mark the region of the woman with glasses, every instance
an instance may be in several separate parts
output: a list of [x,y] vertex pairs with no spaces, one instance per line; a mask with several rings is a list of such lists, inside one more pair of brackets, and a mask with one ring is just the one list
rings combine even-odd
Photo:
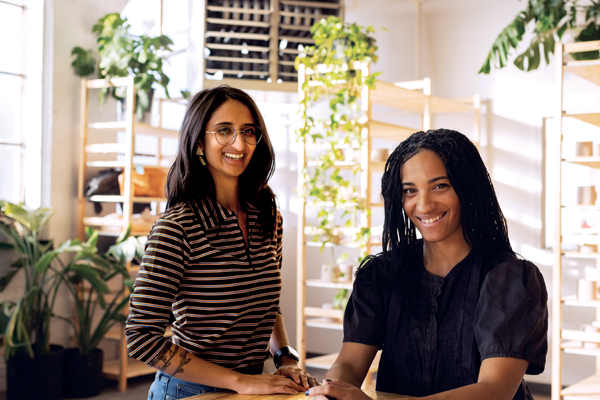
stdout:
[[[274,152],[262,117],[254,101],[243,91],[227,86],[202,90],[190,101],[182,124],[177,155],[167,177],[167,210],[152,228],[131,298],[126,332],[129,355],[158,369],[148,399],[180,399],[209,391],[231,390],[243,394],[297,393],[317,384],[316,380],[298,367],[296,352],[290,347],[280,310],[282,247],[282,221],[273,193],[267,184],[274,170]],[[274,356],[276,374],[263,374],[263,364],[270,355]],[[164,337],[167,326],[171,326],[172,338]]]
[[534,264],[517,256],[510,244],[506,223],[489,176],[477,149],[467,137],[456,131],[441,129],[415,133],[397,147],[387,162],[382,180],[382,195],[384,202],[383,253],[367,258],[357,272],[353,291],[344,315],[344,342],[339,356],[327,374],[324,385],[306,391],[317,400],[370,400],[359,388],[378,349],[383,349],[377,375],[376,390],[429,399],[514,400],[533,399],[523,379],[525,374],[539,374],[544,370],[547,347],[548,312],[546,287],[541,273]]

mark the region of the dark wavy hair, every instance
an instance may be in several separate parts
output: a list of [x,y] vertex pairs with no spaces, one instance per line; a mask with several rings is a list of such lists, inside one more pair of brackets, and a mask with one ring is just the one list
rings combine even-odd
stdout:
[[411,252],[417,239],[415,226],[404,212],[403,205],[403,192],[401,170],[405,162],[421,151],[428,150],[437,154],[444,164],[450,181],[460,201],[462,226],[465,239],[476,251],[485,254],[498,254],[503,252],[515,255],[509,241],[506,221],[499,205],[491,179],[476,147],[466,136],[456,131],[445,129],[439,129],[414,133],[397,147],[388,159],[382,179],[382,192],[385,214],[383,232],[383,248],[382,259],[395,283],[410,295],[413,289],[419,287],[420,272],[414,266]]
[[262,135],[261,141],[257,144],[249,164],[239,178],[240,200],[249,202],[259,209],[261,229],[270,229],[275,226],[277,211],[275,196],[267,183],[275,170],[275,154],[263,118],[257,106],[251,97],[242,90],[225,85],[207,89],[199,92],[192,98],[187,107],[180,131],[178,148],[175,160],[169,171],[166,184],[167,198],[167,208],[184,203],[192,204],[196,199],[209,198],[216,203],[216,193],[214,180],[207,167],[202,165],[196,153],[197,141],[204,142],[206,126],[215,110],[228,100],[236,100],[248,107],[254,120],[254,124],[260,128]]

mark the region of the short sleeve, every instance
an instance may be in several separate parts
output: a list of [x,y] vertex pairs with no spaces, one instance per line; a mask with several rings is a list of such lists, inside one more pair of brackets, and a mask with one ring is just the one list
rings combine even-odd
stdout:
[[384,343],[389,306],[390,288],[373,282],[380,281],[375,274],[383,274],[381,262],[375,258],[373,258],[359,269],[355,280],[350,298],[347,304],[344,316],[344,342],[350,342],[376,346],[381,347]]
[[547,341],[548,323],[547,292],[544,280],[539,270],[533,263],[523,260],[512,260],[498,265],[488,273],[482,285],[475,317],[475,337],[482,360],[497,357],[508,357],[526,360],[530,363],[525,373],[535,375],[543,373],[548,347]]

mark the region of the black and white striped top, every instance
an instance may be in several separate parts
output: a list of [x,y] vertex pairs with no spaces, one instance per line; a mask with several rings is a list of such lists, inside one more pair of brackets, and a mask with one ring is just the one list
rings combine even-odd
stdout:
[[[186,204],[171,208],[154,225],[147,242],[144,257],[130,299],[130,308],[126,328],[128,352],[134,358],[151,364],[169,348],[171,341],[203,359],[231,369],[240,370],[247,366],[259,364],[267,358],[269,341],[279,307],[279,299],[281,291],[282,229],[281,214],[277,215],[277,231],[268,235],[261,235],[258,225],[260,215],[256,208],[247,203],[249,246],[247,251],[236,214],[206,199],[195,203],[195,210]],[[163,337],[172,311],[175,320],[172,325],[173,337],[169,339]]]

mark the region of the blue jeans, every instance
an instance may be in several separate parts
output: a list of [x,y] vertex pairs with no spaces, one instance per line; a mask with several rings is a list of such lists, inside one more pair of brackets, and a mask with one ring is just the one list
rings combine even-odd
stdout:
[[177,400],[209,392],[218,392],[226,390],[209,386],[186,381],[175,378],[160,371],[158,371],[148,393],[148,400]]

